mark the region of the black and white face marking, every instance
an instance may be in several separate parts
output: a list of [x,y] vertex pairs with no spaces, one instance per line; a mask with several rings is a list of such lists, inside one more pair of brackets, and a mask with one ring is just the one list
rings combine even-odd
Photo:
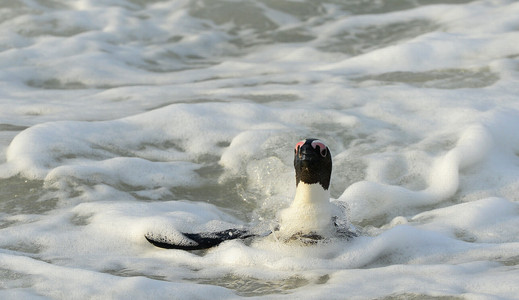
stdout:
[[332,168],[331,154],[327,146],[322,141],[315,139],[306,139],[296,144],[295,149],[294,164],[296,175],[296,187],[300,181],[309,184],[319,183],[325,190],[328,190],[330,184],[330,180]]

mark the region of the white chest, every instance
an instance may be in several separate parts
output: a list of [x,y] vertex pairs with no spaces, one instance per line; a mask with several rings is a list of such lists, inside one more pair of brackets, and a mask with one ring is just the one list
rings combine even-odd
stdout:
[[321,185],[317,184],[308,184],[300,182],[296,190],[295,199],[289,207],[281,211],[279,215],[280,225],[280,234],[289,236],[300,233],[306,234],[310,233],[325,234],[329,233],[332,227],[332,205],[329,200],[330,196],[329,191],[323,189]]

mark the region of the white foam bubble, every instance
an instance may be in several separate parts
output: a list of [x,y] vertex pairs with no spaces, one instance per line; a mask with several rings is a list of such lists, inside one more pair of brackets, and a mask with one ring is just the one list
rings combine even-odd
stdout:
[[485,158],[493,144],[492,139],[487,129],[480,125],[474,125],[465,130],[458,141],[455,147],[442,156],[433,160],[427,187],[420,191],[413,191],[400,186],[385,185],[373,182],[359,182],[350,186],[340,198],[348,203],[351,209],[352,218],[359,221],[369,218],[379,217],[385,214],[392,214],[391,210],[401,214],[405,209],[433,204],[446,200],[457,192],[459,185],[459,174],[460,170],[481,162]]

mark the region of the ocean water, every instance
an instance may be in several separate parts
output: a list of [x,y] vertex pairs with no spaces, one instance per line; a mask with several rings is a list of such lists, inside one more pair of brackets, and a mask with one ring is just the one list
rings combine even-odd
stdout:
[[[519,2],[503,0],[388,0],[250,0],[16,0],[0,2],[0,299],[236,299],[246,297],[308,299],[517,299],[519,292],[519,51]],[[332,241],[310,246],[284,243],[271,238],[248,241],[230,241],[210,250],[190,252],[155,248],[143,238],[146,232],[198,231],[243,225],[269,229],[276,225],[276,213],[290,204],[295,192],[293,145],[305,137],[316,137],[327,143],[334,158],[331,197],[348,208],[349,220],[361,234],[351,241]]]

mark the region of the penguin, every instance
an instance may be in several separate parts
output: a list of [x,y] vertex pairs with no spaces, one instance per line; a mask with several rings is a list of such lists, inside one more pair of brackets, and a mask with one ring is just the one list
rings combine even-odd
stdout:
[[264,237],[273,234],[280,240],[287,242],[296,240],[306,244],[313,244],[331,238],[349,239],[357,236],[356,232],[351,230],[344,220],[343,212],[340,207],[330,201],[330,184],[332,168],[332,156],[330,150],[320,139],[308,138],[297,143],[294,149],[294,164],[296,184],[296,191],[294,199],[290,206],[282,210],[278,214],[279,226],[273,231],[260,233],[248,228],[232,228],[224,231],[195,233],[182,233],[182,238],[171,238],[149,232],[145,234],[146,240],[157,247],[169,249],[194,250],[208,249],[228,240]]
[[332,163],[331,154],[328,147],[321,141],[317,139],[306,139],[297,143],[294,149],[294,166],[296,178],[296,190],[295,197],[291,205],[278,214],[279,224],[279,228],[276,235],[286,239],[286,237],[293,239],[296,237],[312,237],[317,240],[320,237],[331,236],[333,229],[333,212],[334,208],[330,201],[330,194],[329,190],[332,168]]

